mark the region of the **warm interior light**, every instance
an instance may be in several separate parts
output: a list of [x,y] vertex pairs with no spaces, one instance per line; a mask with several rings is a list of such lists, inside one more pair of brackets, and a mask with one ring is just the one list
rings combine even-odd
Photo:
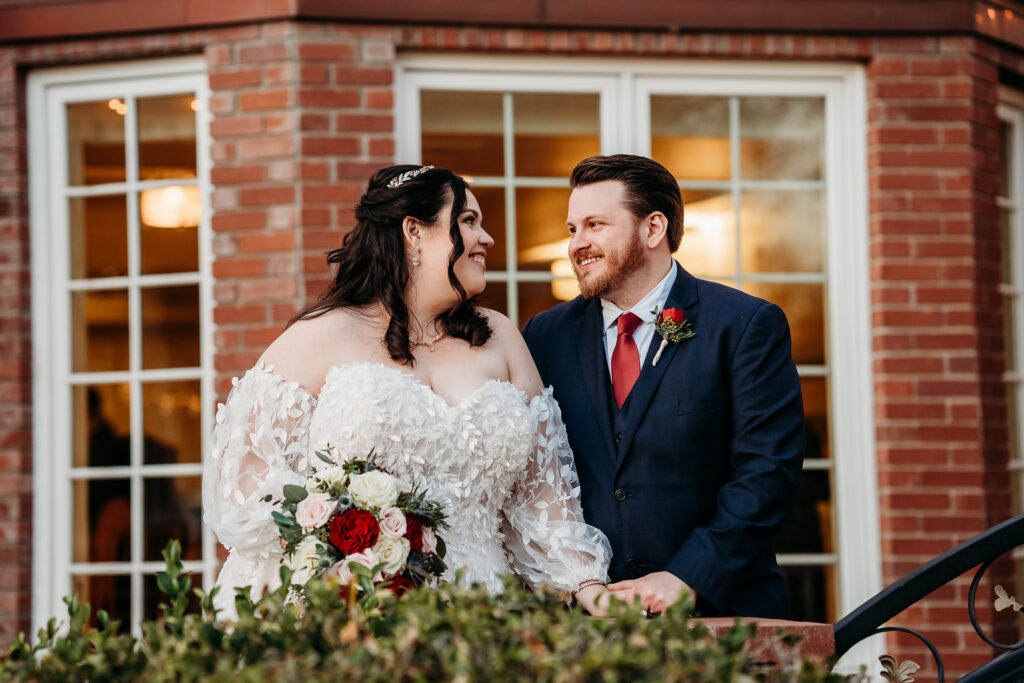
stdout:
[[726,194],[686,204],[684,214],[684,234],[680,248],[672,255],[691,272],[707,275],[716,275],[731,272],[735,269],[735,237],[731,228],[733,223],[733,209],[731,196]]
[[145,190],[140,195],[140,209],[142,222],[148,226],[162,228],[198,227],[201,213],[201,200],[199,188],[195,186],[169,186]]
[[126,114],[127,108],[125,104],[119,99],[116,98],[108,100],[108,108],[123,116]]
[[573,299],[580,294],[578,283],[575,277],[571,262],[568,258],[562,258],[552,261],[550,268],[552,274],[556,279],[552,281],[551,285],[552,295],[556,298],[563,301],[568,301]]
[[201,105],[198,99],[193,98],[190,102],[190,108],[194,111],[198,111],[201,107]]

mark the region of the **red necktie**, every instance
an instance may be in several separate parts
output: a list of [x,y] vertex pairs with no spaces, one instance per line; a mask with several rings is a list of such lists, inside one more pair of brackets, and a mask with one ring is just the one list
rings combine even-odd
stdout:
[[612,356],[611,363],[613,390],[617,406],[621,408],[640,374],[640,365],[638,349],[633,338],[633,333],[642,322],[640,318],[631,312],[625,312],[617,320],[618,332],[617,341]]

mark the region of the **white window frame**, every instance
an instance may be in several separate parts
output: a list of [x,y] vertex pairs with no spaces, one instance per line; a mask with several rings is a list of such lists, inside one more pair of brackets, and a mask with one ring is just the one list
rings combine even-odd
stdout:
[[[825,98],[825,210],[828,217],[826,256],[828,281],[843,285],[828,287],[827,339],[829,344],[830,416],[835,483],[833,492],[836,515],[839,610],[844,615],[878,592],[882,586],[872,363],[867,176],[866,80],[862,66],[842,64],[734,62],[584,58],[447,56],[407,53],[398,60],[396,73],[397,159],[411,164],[420,161],[420,89],[578,92],[582,89],[601,94],[602,153],[650,154],[649,96],[650,92],[719,95],[819,96]],[[879,639],[872,639],[843,660],[870,663],[881,651]],[[826,375],[824,366],[800,368],[805,377]],[[828,470],[833,465],[811,462],[809,466]],[[507,233],[513,232],[514,222],[506,222]],[[509,259],[515,259],[515,249],[509,249]],[[805,557],[789,556],[798,564]]]
[[[133,631],[138,633],[143,609],[143,575],[163,569],[163,563],[142,561],[144,537],[142,487],[146,477],[202,475],[202,462],[147,465],[137,462],[102,473],[133,481],[131,504],[131,560],[126,563],[92,563],[77,565],[73,561],[72,475],[90,477],[88,469],[72,467],[72,411],[67,397],[71,386],[92,380],[130,382],[191,379],[200,381],[202,454],[206,451],[213,418],[212,255],[209,196],[209,91],[205,62],[200,55],[112,64],[43,69],[30,73],[27,84],[32,267],[33,413],[33,566],[32,621],[35,630],[66,610],[61,599],[71,593],[73,574],[128,573],[131,577],[131,618]],[[68,211],[66,197],[109,194],[113,184],[68,188],[65,104],[70,102],[154,96],[192,91],[200,104],[197,120],[197,180],[203,201],[199,232],[199,269],[194,273],[128,276],[72,281],[67,241]],[[137,359],[126,372],[72,373],[70,292],[114,287],[129,290],[129,324],[133,329],[131,356]],[[199,285],[200,366],[159,370],[141,370],[139,286],[181,285]],[[128,262],[139,264],[137,193],[140,188],[182,183],[182,181],[134,181],[131,170],[137,163],[136,132],[126,139],[127,181],[115,184],[126,194],[129,231]],[[199,574],[204,586],[212,586],[218,562],[214,537],[204,523],[201,538],[202,560],[183,562],[186,570]],[[141,452],[142,426],[141,396],[132,395],[130,418],[133,453]],[[134,130],[134,121],[127,120],[127,129]]]

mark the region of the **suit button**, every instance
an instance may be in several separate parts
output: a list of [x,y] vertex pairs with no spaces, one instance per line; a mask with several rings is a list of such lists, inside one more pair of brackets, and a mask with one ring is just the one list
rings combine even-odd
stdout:
[[621,432],[617,432],[614,437],[616,444],[621,444],[623,440],[623,435]]
[[615,490],[614,495],[615,499],[619,501],[623,501],[627,499],[629,495],[628,492],[621,488]]
[[626,564],[627,568],[635,571],[639,568],[640,564],[638,559],[634,557],[630,557],[626,559]]

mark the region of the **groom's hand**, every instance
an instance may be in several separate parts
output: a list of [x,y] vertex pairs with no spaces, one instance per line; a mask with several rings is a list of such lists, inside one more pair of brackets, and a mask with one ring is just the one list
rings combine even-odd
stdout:
[[632,603],[634,596],[639,597],[643,608],[652,613],[660,613],[679,600],[685,595],[694,598],[694,591],[680,579],[669,572],[662,571],[652,573],[638,579],[626,580],[610,584],[608,588],[614,597],[627,603]]

